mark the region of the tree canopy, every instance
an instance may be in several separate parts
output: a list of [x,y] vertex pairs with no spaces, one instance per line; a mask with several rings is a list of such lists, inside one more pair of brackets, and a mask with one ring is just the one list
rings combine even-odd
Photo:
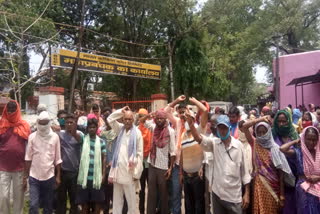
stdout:
[[[162,65],[161,81],[90,73],[79,71],[77,88],[84,97],[86,93],[86,85],[94,79],[99,81],[95,82],[95,90],[116,92],[122,98],[144,97],[160,92],[170,95],[170,82],[168,52],[168,43],[172,48],[173,71],[175,94],[184,94],[210,100],[222,100],[242,104],[246,103],[253,104],[262,91],[261,86],[256,83],[254,76],[255,72],[254,67],[259,65],[268,67],[270,74],[276,44],[278,43],[282,55],[318,49],[320,37],[319,26],[320,0],[207,0],[201,8],[196,0],[101,0],[85,1],[83,39],[79,37],[79,28],[81,17],[81,7],[84,0],[48,0],[44,1],[34,0],[12,0],[8,1],[0,1],[0,64],[2,73],[19,72],[20,78],[29,79],[33,74],[28,65],[32,51],[40,54],[45,57],[49,45],[53,48],[63,48],[75,50],[80,38],[83,52],[89,52],[137,61]],[[54,85],[70,88],[69,75],[60,69],[55,74]],[[25,84],[31,91],[35,84],[51,81],[50,78],[41,78],[34,83]],[[12,86],[18,88],[17,77],[11,75]]]

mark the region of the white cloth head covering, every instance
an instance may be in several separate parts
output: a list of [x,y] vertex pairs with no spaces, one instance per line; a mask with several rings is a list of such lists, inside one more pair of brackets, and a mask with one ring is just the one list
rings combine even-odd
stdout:
[[47,111],[47,107],[46,104],[44,104],[40,103],[37,107],[37,112],[38,114],[44,111]]
[[[37,119],[37,128],[36,137],[42,139],[40,140],[48,141],[51,137],[53,132],[51,128],[51,125],[49,113],[46,111],[42,111],[39,115]],[[42,125],[38,124],[40,123],[38,122],[42,120],[49,120],[49,123],[46,125]]]
[[42,120],[50,120],[50,117],[48,112],[46,111],[42,111],[39,115],[37,119],[37,121]]
[[295,178],[293,174],[285,156],[280,150],[279,145],[275,143],[275,142],[272,135],[271,127],[268,123],[264,122],[259,122],[255,127],[255,133],[257,133],[257,130],[259,126],[263,126],[268,130],[266,134],[262,136],[257,136],[256,138],[256,142],[264,148],[266,149],[270,149],[271,155],[271,159],[273,163],[276,168],[281,170],[285,173],[284,176],[284,180],[288,185],[293,186],[295,185]]

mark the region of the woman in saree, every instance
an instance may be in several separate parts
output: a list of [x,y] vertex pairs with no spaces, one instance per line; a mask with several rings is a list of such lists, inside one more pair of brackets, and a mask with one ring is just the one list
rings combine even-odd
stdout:
[[285,200],[284,189],[284,185],[285,181],[289,185],[294,186],[295,180],[285,156],[280,152],[279,145],[275,143],[272,135],[271,128],[268,122],[270,117],[266,116],[246,123],[242,126],[246,129],[254,125],[254,128],[256,137],[253,152],[253,163],[254,167],[253,180],[253,199],[252,214],[278,214],[284,205]]
[[313,124],[312,118],[311,114],[313,113],[308,112],[304,112],[301,118],[299,119],[298,124],[298,128],[297,130],[299,134],[302,133],[303,129],[309,126],[312,126]]
[[[299,138],[298,134],[295,129],[292,122],[292,118],[289,112],[285,110],[279,110],[274,118],[274,122],[272,130],[272,134],[275,142],[280,146],[290,142]],[[295,188],[287,185],[286,184],[284,189],[285,193],[285,202],[282,214],[296,214],[296,204],[291,202],[296,200],[295,197]],[[287,160],[294,176],[296,176],[297,172],[295,162],[293,158],[287,156]]]
[[319,132],[314,126],[310,126],[305,128],[300,136],[301,138],[288,143],[281,146],[280,150],[288,156],[292,157],[295,161],[297,166],[298,180],[296,184],[296,199],[295,203],[297,208],[297,214],[311,214],[320,213],[320,149]]

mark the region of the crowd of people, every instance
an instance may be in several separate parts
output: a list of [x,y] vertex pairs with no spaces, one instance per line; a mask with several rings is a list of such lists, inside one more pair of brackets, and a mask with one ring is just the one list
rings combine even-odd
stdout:
[[[110,213],[151,214],[181,214],[182,205],[186,214],[239,214],[243,213],[266,214],[320,214],[320,108],[310,104],[309,111],[300,107],[294,109],[290,106],[282,110],[273,109],[267,106],[263,107],[259,115],[258,109],[253,109],[247,114],[242,106],[232,107],[226,112],[221,108],[211,109],[206,101],[199,101],[195,98],[182,95],[165,107],[154,112],[142,108],[134,112],[127,106],[116,110],[94,104],[89,114],[78,111],[72,114],[60,109],[56,120],[50,117],[45,105],[39,103],[36,124],[29,124],[22,119],[19,103],[13,100],[6,104],[0,120],[0,214],[19,214],[23,213],[25,191],[29,191],[29,214],[37,214],[42,207],[44,214]],[[190,105],[197,106],[198,112],[194,112]],[[10,202],[11,192],[13,200],[12,207]]]

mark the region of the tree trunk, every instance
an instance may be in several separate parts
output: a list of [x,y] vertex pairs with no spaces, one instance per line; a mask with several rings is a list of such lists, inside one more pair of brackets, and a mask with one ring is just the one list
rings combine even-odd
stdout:
[[301,51],[298,48],[298,41],[297,41],[295,33],[291,30],[292,31],[288,32],[287,36],[288,40],[288,44],[290,48],[291,46],[292,52],[293,53],[298,53]]
[[23,60],[24,58],[23,56],[24,52],[23,48],[24,50],[24,38],[22,34],[21,39],[19,47],[20,45],[19,50],[20,48],[19,58],[18,67],[17,76],[17,80],[18,90],[17,88],[18,101],[20,105],[21,109],[22,107],[21,90],[20,88],[21,82],[21,72],[23,68],[23,62],[24,64]]
[[174,88],[173,71],[173,65],[172,61],[173,53],[173,48],[171,44],[171,42],[168,43],[168,48],[169,64],[169,68],[170,80],[171,96],[171,101],[174,101],[175,97],[174,92]]

